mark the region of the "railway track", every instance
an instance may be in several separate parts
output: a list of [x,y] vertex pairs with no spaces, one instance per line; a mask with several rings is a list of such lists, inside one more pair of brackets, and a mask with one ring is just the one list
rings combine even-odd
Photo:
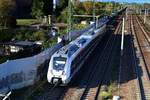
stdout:
[[[90,75],[86,85],[85,86],[85,90],[84,90],[82,95],[80,99],[81,100],[92,100],[97,99],[99,93],[99,89],[101,88],[103,80],[104,82],[105,80],[105,76],[110,64],[111,57],[112,53],[116,47],[117,44],[116,44],[118,40],[117,40],[116,36],[113,36],[116,35],[119,33],[120,33],[121,29],[120,31],[121,27],[121,22],[120,22],[115,32],[115,34],[111,37],[110,38],[107,43],[103,51],[101,56],[99,56],[99,60],[98,58],[97,63],[95,63],[95,66],[91,73],[91,75]],[[98,86],[92,87],[93,86],[95,85],[93,84],[99,84]],[[97,73],[98,70],[99,70],[101,71]]]
[[[79,82],[78,86],[71,88],[67,91],[65,97],[64,95],[64,100],[80,100],[85,99],[92,100],[96,99],[96,96],[100,93],[98,93],[99,88],[99,84],[103,79],[104,78],[103,75],[105,72],[105,67],[107,70],[107,67],[106,67],[108,63],[107,58],[109,55],[110,56],[111,52],[110,47],[112,46],[111,43],[112,45],[112,40],[115,40],[115,38],[114,34],[110,34],[113,36],[109,36],[109,39],[107,35],[105,38],[107,37],[107,39],[103,40],[103,44],[101,41],[100,43],[94,51],[91,56],[88,60],[83,67],[85,66],[86,67],[86,71],[82,78],[81,77],[81,82]],[[118,26],[117,24],[118,27],[117,30],[118,28],[119,30],[121,22]],[[106,58],[103,59],[102,57],[103,54],[103,58],[104,57]],[[110,57],[108,58],[110,61]],[[107,47],[106,45],[107,43]],[[105,57],[105,56],[107,56],[107,57]],[[102,62],[102,58],[103,60]],[[105,52],[105,55],[104,54]]]
[[[108,35],[108,33],[106,37],[104,36],[104,38],[102,39],[104,43],[100,42],[101,43],[97,42],[98,43],[99,43],[95,50],[93,52],[87,60],[83,66],[82,69],[84,69],[82,72],[82,74],[80,73],[81,76],[83,74],[82,78],[75,79],[77,80],[81,80],[78,84],[77,86],[73,87],[72,87],[67,91],[65,97],[64,95],[64,100],[80,100],[81,97],[85,89],[86,85],[88,81],[88,77],[89,78],[91,73],[93,72],[93,68],[95,68],[95,66],[91,66],[96,62],[97,62],[99,58],[99,54],[97,54],[97,52],[101,53],[102,50],[101,50],[104,46],[108,40],[105,38],[107,37],[111,37],[109,36]],[[86,71],[86,72],[83,71],[87,70]]]
[[[62,98],[63,93],[64,94],[68,87],[60,87],[58,86],[59,84],[60,83],[53,85],[48,84],[50,83],[44,82],[42,83],[35,88],[31,90],[31,92],[23,99],[26,100],[30,100],[28,99],[35,100],[60,100],[58,99]],[[41,96],[40,92],[38,96],[38,92],[36,92],[40,90],[37,90],[41,88],[44,88],[44,91]]]
[[139,59],[138,64],[136,59],[136,64],[137,62],[136,66],[137,82],[137,88],[136,92],[137,100],[150,100],[150,88],[149,73],[148,68],[149,64],[148,62],[149,58],[148,58],[150,54],[149,50],[150,50],[149,46],[148,39],[146,36],[146,32],[144,30],[142,26],[138,20],[136,16],[132,16],[131,19],[131,25],[132,33],[135,37],[135,42],[137,42],[133,45],[138,49],[136,50],[137,58]]
[[[95,67],[91,66],[92,69],[90,73],[91,73],[91,74],[86,82],[85,83],[87,84],[84,84],[85,90],[84,88],[81,92],[81,94],[79,98],[82,100],[83,99],[89,99],[91,100],[91,98],[94,100],[97,94],[98,88],[99,90],[100,85],[96,87],[92,88],[91,89],[91,85],[93,87],[92,85],[101,83],[102,80],[103,82],[103,76],[105,76],[105,72],[107,69],[107,67],[106,67],[109,63],[110,57],[109,57],[111,54],[111,50],[109,50],[114,48],[112,44],[114,44],[116,43],[111,41],[116,41],[114,37],[112,38],[110,38],[109,42],[108,42],[106,47],[104,49],[101,56],[97,55],[98,59],[96,61],[97,63],[93,66]],[[53,86],[49,86],[51,85],[44,83],[38,86],[30,92],[28,96],[27,96],[25,100],[30,99],[28,98],[32,97],[32,99],[37,100],[59,100],[63,99],[64,95],[68,89],[69,88],[71,87],[57,87],[57,85]],[[39,88],[44,86],[47,85],[46,87],[48,87],[44,91],[40,97],[40,95],[34,96],[34,94],[37,90]],[[97,68],[100,70],[102,71],[96,75],[94,75],[97,70]],[[120,28],[121,22],[117,28],[116,33],[117,34]],[[105,66],[99,66],[100,63],[98,62],[101,62],[101,65],[105,64]],[[97,80],[99,76],[102,76],[98,79],[100,80]],[[75,90],[77,89],[73,90],[73,91],[77,91]],[[100,46],[99,48],[101,49]],[[99,52],[98,50],[97,52]],[[68,98],[67,100],[69,100]],[[101,67],[103,68],[100,68]]]

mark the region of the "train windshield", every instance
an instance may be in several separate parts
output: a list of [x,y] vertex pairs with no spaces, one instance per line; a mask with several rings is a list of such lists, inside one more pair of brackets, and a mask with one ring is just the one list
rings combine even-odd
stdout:
[[53,68],[56,70],[63,70],[65,66],[66,62],[66,58],[62,57],[55,57],[53,61],[54,61],[53,66],[54,64]]

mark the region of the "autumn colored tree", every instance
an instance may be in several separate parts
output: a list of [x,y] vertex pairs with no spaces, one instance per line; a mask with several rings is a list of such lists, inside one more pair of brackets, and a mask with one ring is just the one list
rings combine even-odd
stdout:
[[85,10],[86,14],[92,14],[93,8],[93,2],[87,1],[88,2],[84,2],[83,5],[83,6]]
[[15,1],[13,0],[0,0],[0,16],[6,16],[10,15],[11,11],[15,9]]
[[0,0],[0,18],[1,22],[0,20],[0,26],[5,26],[5,27],[9,26],[7,27],[16,26],[16,20],[11,14],[11,13],[15,8],[16,3],[15,2],[14,0]]

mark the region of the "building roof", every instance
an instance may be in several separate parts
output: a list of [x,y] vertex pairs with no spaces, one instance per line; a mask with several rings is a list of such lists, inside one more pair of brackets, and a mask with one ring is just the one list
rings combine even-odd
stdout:
[[23,47],[31,47],[35,45],[36,43],[28,41],[12,41],[14,42],[1,43],[0,44],[1,45],[9,45]]
[[25,41],[21,41],[13,43],[16,45],[25,46],[32,46],[36,43],[33,42]]

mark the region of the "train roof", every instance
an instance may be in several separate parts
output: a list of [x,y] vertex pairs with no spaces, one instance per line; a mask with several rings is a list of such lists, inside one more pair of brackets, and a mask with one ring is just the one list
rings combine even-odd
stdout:
[[[89,41],[95,33],[95,30],[94,32],[92,27],[84,33],[79,37],[67,45],[58,50],[54,55],[57,56],[61,56],[70,57],[80,48],[86,43],[87,43],[88,39]],[[99,26],[100,26],[104,24],[108,21],[108,17],[105,17],[101,18],[98,22]]]
[[80,37],[73,41],[69,44],[63,47],[55,53],[55,55],[60,56],[65,56],[70,57],[81,47],[86,43],[89,38],[90,37],[84,37],[87,35],[82,35],[82,37]]
[[58,50],[55,54],[55,56],[60,56],[67,57],[71,57],[79,48],[79,46],[75,44],[69,44],[65,46]]

